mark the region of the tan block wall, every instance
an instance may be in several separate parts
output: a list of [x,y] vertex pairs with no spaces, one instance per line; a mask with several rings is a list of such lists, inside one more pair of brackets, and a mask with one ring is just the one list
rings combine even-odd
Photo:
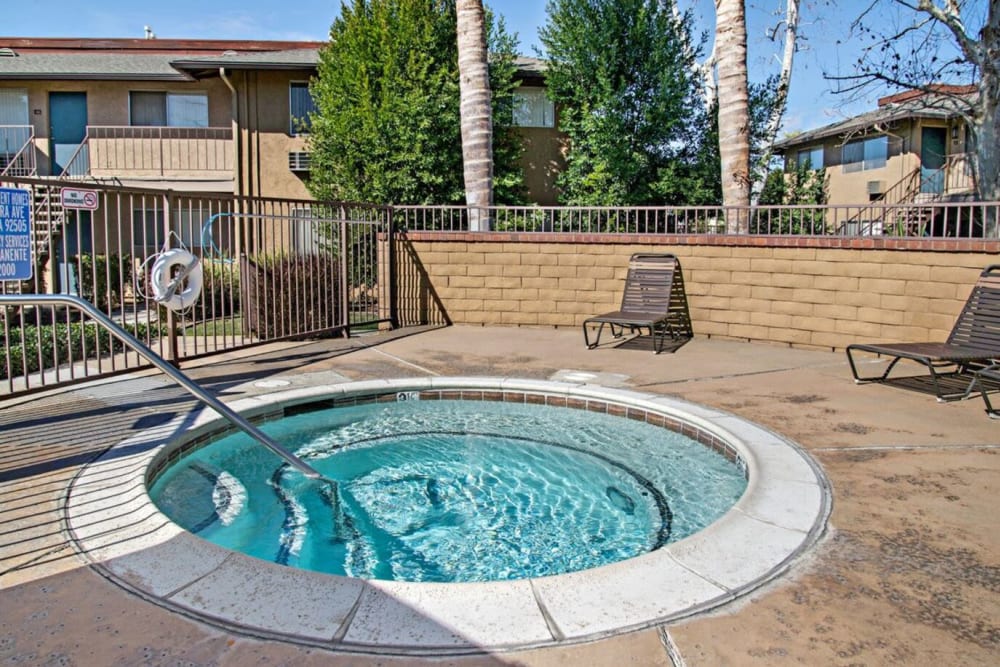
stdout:
[[587,317],[617,309],[630,255],[636,252],[668,252],[677,255],[681,263],[695,335],[775,342],[804,347],[842,348],[853,342],[925,341],[946,338],[983,266],[1000,261],[995,248],[960,252],[824,247],[785,247],[684,243],[678,244],[540,241],[515,235],[490,234],[490,241],[470,241],[475,235],[457,233],[435,241],[430,234],[414,234],[396,243],[396,274],[400,285],[398,310],[401,324],[431,323],[579,327]]

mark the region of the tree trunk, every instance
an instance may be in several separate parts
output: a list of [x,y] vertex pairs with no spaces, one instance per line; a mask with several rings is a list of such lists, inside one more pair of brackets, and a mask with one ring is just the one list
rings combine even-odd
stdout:
[[[972,127],[975,137],[976,154],[975,159],[975,172],[977,193],[981,201],[992,202],[1000,201],[1000,137],[1000,78],[995,70],[991,72],[984,68],[981,72],[981,82],[979,88],[979,112]],[[997,218],[997,207],[991,207],[984,221],[985,233],[988,238],[1000,238],[1000,222]]]
[[768,173],[773,152],[773,148],[782,119],[786,109],[797,39],[797,32],[799,17],[799,0],[787,0],[786,5],[783,58],[773,106],[764,133],[764,144],[757,170],[757,175],[760,180],[759,184],[755,190],[759,192]]
[[750,194],[750,174],[749,111],[747,73],[747,44],[744,0],[716,0],[716,29],[715,40],[718,68],[719,130],[723,205],[727,207],[744,207],[727,210],[726,215],[728,233],[746,233],[748,229]]
[[469,231],[488,231],[490,227],[490,217],[488,207],[493,205],[493,173],[491,95],[489,80],[485,25],[485,14],[482,0],[457,0],[457,40],[460,81],[460,99],[461,131],[466,201],[469,208]]

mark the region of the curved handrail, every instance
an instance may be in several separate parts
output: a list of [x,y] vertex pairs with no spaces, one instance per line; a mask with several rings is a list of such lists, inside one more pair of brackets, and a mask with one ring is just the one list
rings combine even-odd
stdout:
[[79,308],[140,355],[144,357],[176,382],[184,389],[218,413],[230,422],[273,452],[308,478],[326,481],[320,473],[265,434],[240,415],[221,402],[168,362],[97,309],[89,302],[79,297],[63,294],[22,294],[20,295],[0,295],[0,305],[28,306],[47,305],[67,305]]

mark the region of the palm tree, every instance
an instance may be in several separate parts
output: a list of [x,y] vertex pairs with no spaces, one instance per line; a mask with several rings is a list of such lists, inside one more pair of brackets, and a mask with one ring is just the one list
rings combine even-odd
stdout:
[[[719,134],[723,204],[727,207],[748,207],[750,202],[750,167],[749,112],[747,77],[747,44],[745,14],[745,0],[716,0],[716,24],[715,47],[718,65]],[[727,211],[727,231],[731,233],[747,232],[749,216],[745,208]]]
[[485,28],[485,12],[482,0],[457,0],[457,40],[460,81],[460,113],[466,202],[469,208],[469,230],[474,231],[489,231],[490,223],[488,207],[493,203],[492,115]]

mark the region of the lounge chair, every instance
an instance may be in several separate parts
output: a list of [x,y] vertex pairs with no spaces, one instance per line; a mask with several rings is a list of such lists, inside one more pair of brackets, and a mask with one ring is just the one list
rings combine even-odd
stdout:
[[[674,341],[693,336],[681,269],[677,258],[670,254],[640,254],[631,255],[620,310],[588,318],[582,323],[586,346],[591,350],[599,345],[604,326],[609,325],[613,336],[620,339],[627,329],[631,334],[648,328],[654,353],[660,353],[668,336]],[[598,325],[595,339],[591,342],[588,326]]]
[[[901,359],[908,359],[924,365],[928,370],[933,389],[939,401],[965,398],[974,391],[977,381],[974,372],[1000,358],[1000,263],[984,268],[946,342],[940,343],[851,344],[845,349],[856,383],[902,381],[925,376],[912,376],[890,379],[889,374]],[[892,361],[881,375],[863,377],[859,375],[853,354],[860,351],[891,357]]]

